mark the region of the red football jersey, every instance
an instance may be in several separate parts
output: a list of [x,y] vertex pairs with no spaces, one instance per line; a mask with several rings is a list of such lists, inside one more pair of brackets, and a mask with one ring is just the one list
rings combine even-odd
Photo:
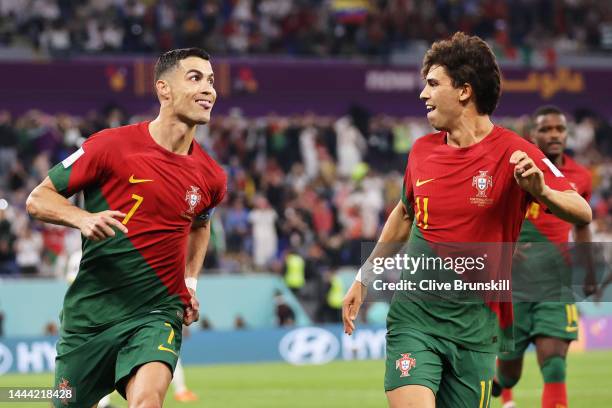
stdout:
[[[405,172],[403,202],[414,210],[414,224],[410,242],[422,241],[436,248],[437,253],[457,250],[455,255],[465,256],[462,250],[468,253],[477,247],[466,243],[497,243],[486,248],[494,253],[488,258],[486,272],[491,279],[510,278],[512,244],[517,241],[527,206],[533,198],[518,186],[513,174],[515,165],[510,163],[510,157],[517,149],[527,153],[545,174],[554,173],[547,177],[549,187],[560,191],[570,190],[571,186],[539,149],[513,132],[495,125],[493,131],[477,144],[462,148],[448,146],[445,131],[424,136],[414,143]],[[501,298],[484,296],[485,304],[446,301],[423,303],[398,300],[392,303],[388,320],[389,330],[417,328],[427,333],[453,340],[468,348],[493,351],[512,349],[512,306],[509,299],[503,303],[489,300]],[[467,273],[461,279],[468,281],[475,276]],[[421,271],[421,280],[428,277],[427,271]],[[448,243],[461,243],[465,244],[441,245]]]
[[556,190],[572,190],[571,186],[562,174],[554,175],[552,164],[539,149],[510,130],[495,126],[491,133],[480,142],[466,148],[456,148],[446,144],[446,132],[441,132],[425,136],[416,141],[410,154],[404,182],[406,204],[413,207],[417,225],[426,240],[430,242],[516,242],[527,206],[532,197],[519,187],[513,176],[514,165],[510,163],[511,154],[518,149],[527,153],[544,173],[548,186]]
[[49,175],[56,189],[66,197],[83,190],[86,211],[120,210],[126,214],[122,221],[128,229],[127,235],[116,231],[116,236],[99,242],[83,239],[83,254],[77,278],[69,289],[64,302],[63,326],[71,330],[93,330],[130,316],[154,311],[179,310],[189,304],[190,297],[184,281],[187,242],[193,219],[205,215],[222,201],[226,190],[226,177],[224,171],[197,143],[193,142],[188,155],[178,155],[167,150],[155,142],[148,130],[149,121],[102,131],[89,138],[78,151],[50,170]]

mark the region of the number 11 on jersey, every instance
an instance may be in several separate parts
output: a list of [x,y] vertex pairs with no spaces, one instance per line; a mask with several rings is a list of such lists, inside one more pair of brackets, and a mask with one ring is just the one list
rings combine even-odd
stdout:
[[[421,205],[421,197],[417,195],[416,200],[417,211],[415,215],[417,222],[417,226],[421,227],[424,229],[428,229],[428,209],[429,197],[423,197],[422,202],[422,208]],[[421,216],[422,214],[422,218],[420,218]]]

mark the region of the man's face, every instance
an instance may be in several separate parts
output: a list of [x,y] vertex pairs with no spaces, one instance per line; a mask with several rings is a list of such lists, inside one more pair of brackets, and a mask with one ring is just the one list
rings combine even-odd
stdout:
[[549,114],[541,115],[536,117],[533,130],[532,129],[531,135],[534,142],[548,157],[557,157],[562,154],[565,148],[567,139],[567,124],[565,116],[561,114],[551,113]]
[[165,79],[169,85],[170,95],[170,103],[175,114],[182,120],[190,124],[205,124],[210,121],[211,111],[217,96],[214,87],[214,74],[210,62],[201,58],[193,56],[179,61],[177,67],[169,72]]
[[459,117],[463,108],[460,98],[461,88],[454,88],[451,79],[448,75],[445,68],[439,65],[433,65],[427,74],[425,80],[425,85],[420,95],[420,99],[424,101],[428,111],[427,118],[432,127],[438,130],[448,130],[452,121]]

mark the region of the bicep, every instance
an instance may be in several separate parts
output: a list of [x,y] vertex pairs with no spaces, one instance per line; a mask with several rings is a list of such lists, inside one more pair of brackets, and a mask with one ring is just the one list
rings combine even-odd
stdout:
[[49,176],[47,176],[37,187],[37,188],[44,189],[48,189],[56,193],[58,193],[58,191],[56,187],[53,182]]
[[412,224],[415,215],[413,207],[404,203],[403,200],[400,200],[397,205],[396,208],[400,207],[399,208],[399,210],[403,220],[408,222]]

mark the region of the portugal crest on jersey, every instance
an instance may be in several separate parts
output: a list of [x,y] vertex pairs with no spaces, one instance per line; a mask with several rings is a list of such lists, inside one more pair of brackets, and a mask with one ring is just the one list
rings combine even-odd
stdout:
[[488,171],[479,170],[479,174],[473,177],[472,186],[477,189],[477,197],[487,197],[487,191],[489,187],[492,187],[492,176],[487,175]]
[[401,358],[396,361],[396,369],[399,369],[401,372],[400,377],[405,377],[410,376],[409,371],[416,366],[416,359],[411,357],[409,352],[405,354],[401,354]]
[[199,192],[199,188],[194,186],[190,186],[191,190],[188,190],[186,193],[185,200],[189,206],[189,209],[186,211],[190,214],[193,214],[197,205],[199,204],[201,199],[201,195]]

